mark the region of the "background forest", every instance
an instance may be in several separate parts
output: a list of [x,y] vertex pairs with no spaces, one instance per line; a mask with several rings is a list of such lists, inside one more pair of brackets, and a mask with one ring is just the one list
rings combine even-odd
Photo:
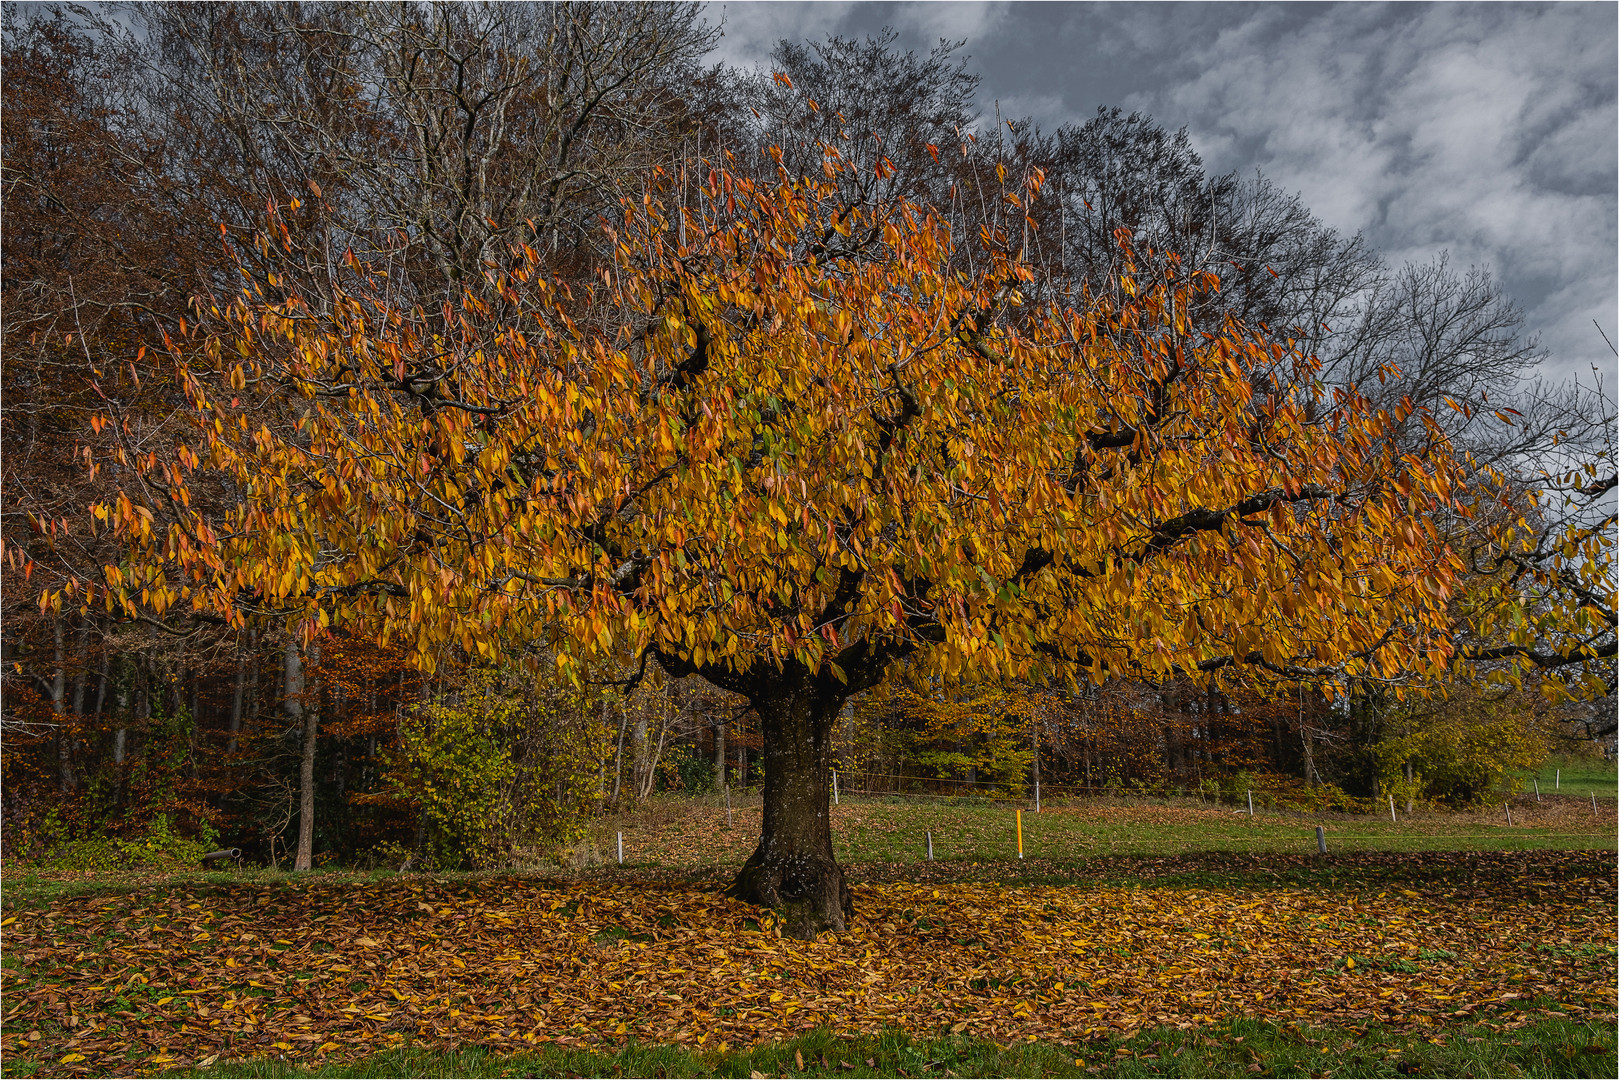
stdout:
[[[4,746],[0,830],[6,856],[90,869],[190,857],[224,844],[263,864],[488,867],[545,857],[604,808],[657,793],[757,785],[760,736],[745,701],[703,684],[646,678],[631,655],[574,685],[544,662],[491,668],[470,651],[446,650],[430,675],[407,661],[407,650],[333,628],[308,645],[268,609],[243,633],[189,613],[133,620],[61,599],[64,584],[118,569],[123,553],[86,510],[130,482],[119,462],[170,454],[180,395],[159,355],[168,341],[210,317],[208,297],[300,287],[329,296],[353,261],[386,268],[388,288],[405,302],[446,318],[518,250],[582,290],[613,257],[603,223],[657,165],[680,177],[695,201],[716,161],[741,172],[816,169],[828,144],[847,146],[853,168],[839,180],[940,208],[963,237],[999,223],[998,177],[1044,173],[1023,237],[1041,289],[1080,289],[1113,273],[1124,227],[1147,263],[1171,253],[1221,278],[1200,316],[1259,326],[1319,358],[1322,386],[1356,386],[1391,413],[1402,399],[1447,415],[1476,482],[1529,539],[1509,554],[1456,537],[1471,561],[1471,590],[1456,602],[1470,663],[1444,694],[1418,701],[1397,685],[1258,684],[1218,691],[1189,681],[1025,684],[904,679],[853,701],[839,722],[834,751],[844,790],[1021,796],[1147,790],[1233,796],[1249,788],[1301,806],[1355,810],[1388,798],[1450,806],[1490,800],[1551,749],[1613,752],[1614,590],[1555,571],[1612,543],[1615,403],[1601,381],[1550,385],[1535,379],[1543,353],[1487,270],[1434,262],[1391,267],[1358,236],[1339,235],[1260,173],[1209,175],[1184,132],[1114,108],[1049,131],[984,106],[957,42],[918,56],[883,38],[780,43],[768,73],[703,64],[717,33],[694,4],[384,5],[321,3],[6,10],[4,39],[3,426]],[[1575,680],[1592,702],[1543,693],[1584,647],[1594,661]],[[399,387],[429,407],[444,390],[431,378]]]

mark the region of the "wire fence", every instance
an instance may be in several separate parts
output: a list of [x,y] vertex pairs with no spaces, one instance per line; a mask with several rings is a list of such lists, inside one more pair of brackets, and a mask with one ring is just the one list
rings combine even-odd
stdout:
[[[1364,814],[1326,816],[1331,810],[1280,806],[1266,796],[1299,795],[1299,789],[1245,789],[1218,802],[1209,793],[1175,785],[1059,785],[1055,797],[1013,792],[987,781],[948,781],[956,792],[846,789],[834,770],[829,787],[834,803],[905,805],[924,799],[939,806],[1004,813],[1005,833],[997,840],[975,829],[972,836],[960,836],[949,822],[914,819],[915,850],[906,856],[884,841],[871,851],[857,836],[840,834],[834,842],[842,858],[927,861],[977,859],[1031,858],[1192,852],[1279,853],[1306,851],[1416,852],[1472,849],[1502,851],[1555,848],[1612,851],[1619,847],[1614,823],[1619,797],[1541,795],[1541,810],[1562,811],[1550,818],[1534,809],[1535,792],[1517,795],[1518,817],[1513,816],[1514,802],[1472,812],[1466,819],[1429,815],[1409,816],[1403,805],[1388,799],[1380,804],[1381,822]],[[1162,821],[1135,836],[1115,836],[1104,830],[1040,827],[1040,809],[1060,810],[1089,802],[1128,808],[1154,805],[1208,809],[1212,806],[1261,827],[1252,832],[1203,825],[1195,839],[1164,834],[1186,826]],[[726,827],[736,827],[735,811],[762,810],[763,792],[759,788],[728,789],[684,800],[724,810]],[[1590,805],[1591,829],[1584,831],[1566,815],[1572,803]],[[626,862],[623,831],[616,835],[619,864]],[[934,782],[941,778],[909,777]],[[1472,831],[1454,831],[1457,824]]]
[[[1377,797],[1353,796],[1331,786],[1278,788],[1206,781],[1202,783],[1060,783],[1011,785],[999,782],[883,773],[874,786],[872,775],[861,776],[861,786],[840,787],[834,770],[834,789],[837,796],[931,800],[954,802],[972,801],[1002,803],[1028,808],[1090,800],[1229,808],[1239,812],[1350,813],[1402,813],[1406,799],[1385,794]],[[1595,813],[1604,802],[1619,806],[1619,791],[1609,794],[1567,792],[1557,789],[1526,788],[1512,794],[1503,793],[1505,805],[1532,801],[1589,800]]]

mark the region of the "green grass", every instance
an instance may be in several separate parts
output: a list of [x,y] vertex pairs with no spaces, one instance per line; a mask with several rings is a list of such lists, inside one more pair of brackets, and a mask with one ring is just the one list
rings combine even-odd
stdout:
[[[1587,798],[1594,794],[1600,799],[1613,799],[1619,792],[1619,760],[1607,761],[1596,755],[1579,755],[1560,754],[1549,756],[1539,769],[1522,773],[1522,791],[1533,793],[1531,778],[1538,780],[1542,796],[1554,794]],[[1560,787],[1558,778],[1559,770],[1561,774]]]
[[[874,1077],[881,1076],[1246,1077],[1255,1075],[1318,1076],[1329,1073],[1354,1076],[1609,1077],[1619,1072],[1613,1029],[1608,1025],[1543,1014],[1515,1025],[1459,1024],[1401,1033],[1375,1024],[1363,1028],[1276,1024],[1245,1020],[1210,1027],[1164,1027],[1067,1046],[1039,1043],[1006,1046],[971,1038],[915,1039],[900,1031],[848,1040],[821,1029],[789,1042],[723,1052],[631,1044],[609,1053],[559,1048],[507,1056],[472,1049],[443,1053],[407,1047],[357,1061],[309,1069],[276,1059],[254,1059],[166,1073],[178,1077],[408,1077],[711,1076]],[[7,1061],[9,1075],[29,1075],[28,1062]]]
[[[1025,807],[1022,818],[1024,860],[1046,864],[1076,865],[1121,857],[1166,857],[1206,853],[1315,855],[1317,825],[1324,827],[1329,854],[1615,849],[1614,800],[1600,801],[1596,812],[1576,796],[1547,797],[1540,803],[1519,798],[1509,826],[1504,807],[1454,813],[1420,808],[1410,816],[1399,806],[1394,822],[1384,813],[1365,815],[1279,811],[1256,805],[1256,811],[1183,800],[1065,800],[1036,813]],[[989,801],[846,796],[833,811],[834,851],[841,862],[855,868],[881,865],[892,868],[923,865],[931,832],[935,861],[951,866],[1018,863],[1016,804]],[[734,799],[734,825],[727,829],[725,808],[711,798],[660,797],[621,817],[601,819],[593,830],[596,849],[611,856],[619,829],[625,837],[626,870],[721,872],[742,864],[758,840],[759,806],[757,796]]]
[[[1309,853],[1316,850],[1315,826],[1324,825],[1329,852],[1563,849],[1614,848],[1612,817],[1590,816],[1589,821],[1545,820],[1531,810],[1515,809],[1514,826],[1507,827],[1504,812],[1494,824],[1481,815],[1424,814],[1391,822],[1387,817],[1258,813],[1251,818],[1244,812],[1171,810],[1098,816],[1079,808],[1060,807],[1038,814],[1025,810],[1022,816],[1024,857],[1071,862],[1115,855],[1156,855],[1204,851]],[[844,818],[844,827],[836,832],[835,847],[839,859],[850,863],[915,861],[926,858],[926,833],[932,831],[935,859],[981,861],[1018,859],[1016,812],[1005,806],[891,805],[865,805]]]

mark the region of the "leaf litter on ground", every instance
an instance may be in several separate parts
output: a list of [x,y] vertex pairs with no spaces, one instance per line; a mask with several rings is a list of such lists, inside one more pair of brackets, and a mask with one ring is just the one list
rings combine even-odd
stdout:
[[1003,1044],[1039,1040],[1070,1046],[1155,1025],[1197,1026],[1238,1018],[1419,1027],[1464,1020],[1522,1024],[1531,998],[1586,1020],[1614,1019],[1614,865],[1603,853],[1517,852],[1450,856],[1450,878],[1410,887],[1211,886],[1102,883],[1006,886],[988,882],[871,881],[854,887],[857,918],[849,931],[811,943],[782,938],[768,913],[720,895],[721,882],[549,881],[523,877],[194,887],[107,896],[62,897],[40,907],[12,909],[5,921],[3,1048],[54,1076],[144,1072],[258,1055],[315,1063],[407,1045],[515,1050],[546,1044],[607,1047],[631,1039],[714,1050],[789,1038],[821,1026],[848,1033],[966,1034]]

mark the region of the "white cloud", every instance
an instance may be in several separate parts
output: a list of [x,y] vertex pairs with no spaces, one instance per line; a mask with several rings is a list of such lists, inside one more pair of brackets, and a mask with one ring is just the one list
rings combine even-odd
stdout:
[[905,47],[926,51],[941,37],[966,37],[973,68],[985,76],[978,102],[987,114],[999,99],[1004,116],[1030,115],[1046,127],[1089,119],[1099,103],[1140,109],[1172,129],[1185,125],[1212,170],[1261,168],[1282,188],[1298,192],[1319,218],[1347,232],[1361,231],[1396,264],[1450,251],[1453,266],[1489,264],[1552,351],[1551,373],[1613,368],[1613,359],[1590,322],[1597,318],[1612,336],[1619,317],[1619,102],[1615,7],[1596,4],[1335,5],[894,3],[728,3],[720,59],[758,63],[780,37],[862,36],[891,24]]
[[1162,88],[1139,92],[1130,103],[1173,125],[1185,122],[1212,168],[1260,166],[1282,187],[1297,191],[1322,220],[1348,231],[1362,230],[1396,262],[1449,250],[1455,264],[1486,263],[1525,305],[1529,323],[1552,351],[1553,371],[1570,372],[1613,360],[1590,325],[1593,317],[1612,327],[1619,295],[1615,203],[1616,166],[1615,35],[1611,8],[1602,19],[1584,4],[1535,7],[1443,5],[1402,8],[1349,5],[1307,9],[1262,8],[1218,34],[1202,55],[1215,58]]
[[709,3],[704,13],[709,22],[721,27],[723,34],[709,60],[746,68],[767,63],[770,52],[780,39],[824,39],[827,34],[836,32],[859,5],[852,2],[795,2],[765,3],[755,1],[738,3]]

